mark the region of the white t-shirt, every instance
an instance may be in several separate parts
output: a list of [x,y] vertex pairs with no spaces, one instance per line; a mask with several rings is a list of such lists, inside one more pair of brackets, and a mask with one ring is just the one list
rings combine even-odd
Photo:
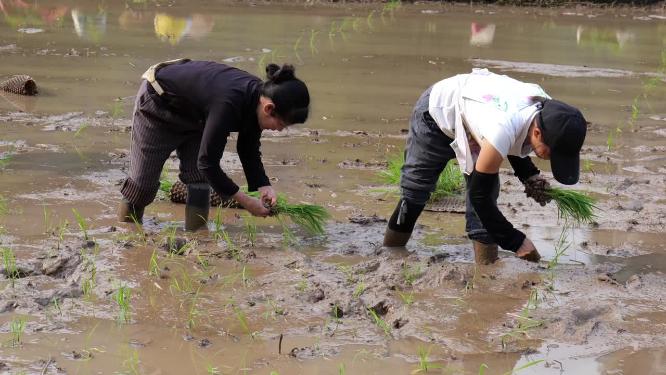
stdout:
[[462,170],[469,174],[473,169],[474,161],[478,155],[478,143],[484,139],[494,146],[505,159],[507,155],[526,156],[531,152],[531,146],[524,144],[529,127],[535,115],[539,112],[540,102],[550,98],[539,85],[519,81],[504,75],[493,74],[486,69],[474,69],[472,73],[459,75],[443,80],[435,84],[430,92],[429,112],[443,132],[455,141],[451,144],[455,151]]

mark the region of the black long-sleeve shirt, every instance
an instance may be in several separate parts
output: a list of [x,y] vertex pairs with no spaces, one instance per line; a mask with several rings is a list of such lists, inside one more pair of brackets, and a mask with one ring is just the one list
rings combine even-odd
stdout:
[[238,132],[237,150],[247,181],[249,190],[253,191],[260,187],[270,185],[261,159],[260,144],[261,131],[257,117],[257,108],[259,101],[259,92],[262,82],[259,78],[239,69],[222,64],[205,61],[189,61],[163,67],[156,73],[156,79],[165,91],[162,96],[172,109],[192,118],[195,123],[200,124],[203,132],[198,158],[198,168],[204,174],[215,191],[224,196],[231,196],[240,189],[221,169],[220,162],[230,132]]

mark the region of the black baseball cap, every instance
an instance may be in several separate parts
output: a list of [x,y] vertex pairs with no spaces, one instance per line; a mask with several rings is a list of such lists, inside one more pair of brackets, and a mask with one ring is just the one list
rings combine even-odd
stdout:
[[543,134],[544,141],[550,148],[550,159],[553,176],[559,182],[566,185],[571,185],[578,182],[580,169],[580,152],[586,135],[587,123],[582,114],[577,108],[556,100],[549,99],[544,101],[540,115],[539,127]]

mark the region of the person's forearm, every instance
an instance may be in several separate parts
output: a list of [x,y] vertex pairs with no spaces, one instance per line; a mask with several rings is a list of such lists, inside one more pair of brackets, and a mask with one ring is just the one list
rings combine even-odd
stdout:
[[474,170],[469,179],[469,198],[475,211],[482,223],[484,227],[493,238],[498,245],[507,250],[516,251],[521,245],[525,238],[524,234],[513,227],[513,226],[502,214],[499,210],[491,194],[492,187],[496,184],[499,177],[497,173],[485,173]]
[[507,157],[515,173],[514,174],[523,183],[529,178],[540,173],[540,171],[534,164],[529,156],[522,158],[517,156],[509,155]]

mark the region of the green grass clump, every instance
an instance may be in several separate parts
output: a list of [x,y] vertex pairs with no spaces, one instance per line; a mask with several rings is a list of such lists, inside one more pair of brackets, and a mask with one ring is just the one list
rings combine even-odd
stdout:
[[546,190],[546,192],[556,203],[558,211],[558,218],[574,224],[590,223],[596,218],[595,210],[599,208],[595,205],[596,200],[587,194],[577,191],[553,187]]
[[[435,189],[431,195],[430,200],[435,201],[450,196],[463,193],[464,189],[464,177],[458,166],[456,161],[452,159],[446,166],[440,175],[437,182]],[[379,172],[378,174],[380,178],[384,183],[392,185],[399,185],[401,175],[401,171],[404,164],[404,153],[389,157],[387,169]]]
[[[330,218],[330,215],[324,207],[316,205],[306,204],[291,204],[287,202],[286,197],[282,195],[278,195],[277,202],[271,209],[272,214],[279,216],[283,215],[288,217],[293,222],[304,229],[311,234],[316,235],[320,235],[325,233],[325,221]],[[249,195],[258,198],[260,197],[259,192],[250,192]]]

